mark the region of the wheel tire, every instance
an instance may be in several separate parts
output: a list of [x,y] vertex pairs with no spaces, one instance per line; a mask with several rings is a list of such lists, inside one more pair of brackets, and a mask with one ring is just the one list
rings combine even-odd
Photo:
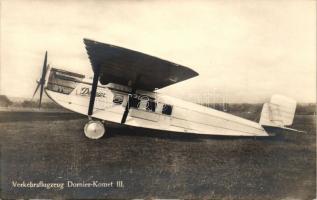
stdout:
[[85,124],[84,131],[86,137],[90,139],[100,139],[105,133],[105,128],[102,122],[98,121],[91,120]]

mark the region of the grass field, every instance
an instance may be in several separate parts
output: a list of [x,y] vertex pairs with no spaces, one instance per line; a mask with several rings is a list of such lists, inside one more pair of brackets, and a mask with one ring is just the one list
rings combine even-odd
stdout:
[[[83,134],[83,127],[86,121],[85,117],[71,113],[52,113],[0,112],[1,176],[1,190],[3,198],[130,198],[159,198],[218,199],[315,199],[316,189],[316,119],[314,115],[296,115],[293,127],[302,130],[306,130],[307,134],[295,133],[285,133],[276,137],[262,139],[258,138],[244,138],[204,137],[197,135],[179,135],[155,132],[143,129],[121,128],[108,128],[112,136],[96,140],[87,140]],[[70,180],[77,182],[101,181],[99,182],[122,180],[125,188],[65,188],[61,190],[56,189],[32,188],[13,188],[11,181],[25,181],[64,182]]]

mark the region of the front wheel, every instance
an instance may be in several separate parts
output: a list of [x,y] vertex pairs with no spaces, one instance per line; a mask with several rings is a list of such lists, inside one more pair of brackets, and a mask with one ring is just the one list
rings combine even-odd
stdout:
[[85,136],[91,139],[100,139],[105,133],[105,128],[102,122],[98,121],[91,120],[87,122],[84,128],[84,130]]

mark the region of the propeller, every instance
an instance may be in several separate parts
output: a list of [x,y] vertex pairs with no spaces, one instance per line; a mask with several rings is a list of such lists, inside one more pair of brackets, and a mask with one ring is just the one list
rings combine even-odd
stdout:
[[33,94],[32,100],[40,87],[40,93],[39,108],[41,108],[42,97],[43,95],[45,80],[45,78],[48,66],[47,63],[47,50],[45,53],[44,61],[42,69],[42,74],[40,80],[37,81],[37,83],[38,83],[36,88]]

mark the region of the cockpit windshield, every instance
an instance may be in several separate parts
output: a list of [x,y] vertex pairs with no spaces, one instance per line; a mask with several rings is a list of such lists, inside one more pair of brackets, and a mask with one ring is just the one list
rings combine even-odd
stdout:
[[47,85],[47,89],[53,91],[65,94],[70,94],[75,88],[78,83],[82,81],[85,77],[84,75],[67,71],[54,68],[53,67],[50,71],[49,77]]

